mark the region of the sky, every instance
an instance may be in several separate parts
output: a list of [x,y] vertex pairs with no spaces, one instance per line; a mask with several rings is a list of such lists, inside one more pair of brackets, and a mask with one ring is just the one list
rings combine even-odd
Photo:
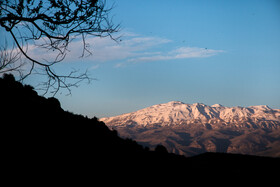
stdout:
[[[176,0],[172,1],[162,0],[107,0],[108,6],[114,4],[110,14],[115,24],[120,23],[121,29],[115,36],[121,36],[117,42],[107,38],[87,38],[93,53],[89,57],[79,58],[81,51],[81,41],[73,41],[70,48],[70,52],[63,62],[56,66],[58,71],[64,71],[73,68],[83,70],[87,69],[92,77],[96,79],[89,84],[84,83],[77,88],[73,88],[70,97],[63,93],[59,93],[55,96],[60,100],[62,107],[66,110],[91,117],[96,116],[100,118],[118,115],[135,111],[152,105],[174,101],[181,101],[188,104],[197,103],[203,103],[207,105],[212,105],[218,103],[228,107],[237,106],[267,105],[271,107],[280,109],[280,0]],[[42,56],[51,54],[40,54],[34,52],[34,56]],[[31,79],[30,84],[36,81]]]

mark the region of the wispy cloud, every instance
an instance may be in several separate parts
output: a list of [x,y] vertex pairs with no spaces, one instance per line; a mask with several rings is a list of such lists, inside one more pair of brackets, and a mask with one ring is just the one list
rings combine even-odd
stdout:
[[153,61],[172,60],[178,59],[197,58],[203,58],[213,56],[219,54],[217,53],[225,52],[222,50],[216,50],[203,48],[193,47],[181,47],[179,48],[166,53],[168,54],[161,53],[157,55],[143,56],[129,59],[128,61],[130,62],[147,61]]
[[[90,47],[89,48],[93,54],[83,58],[80,58],[83,51],[83,44],[81,39],[76,39],[70,44],[69,48],[69,52],[64,60],[66,62],[74,62],[83,61],[83,60],[92,62],[94,68],[98,68],[101,63],[112,61],[116,63],[115,67],[119,67],[127,65],[131,63],[161,61],[181,59],[196,58],[204,58],[213,56],[225,51],[219,50],[209,49],[197,47],[190,47],[186,46],[174,48],[168,48],[168,44],[171,43],[174,47],[174,42],[168,39],[159,37],[143,36],[138,35],[134,33],[122,33],[123,37],[117,42],[108,37],[104,38],[91,37],[87,38],[87,43]],[[50,58],[56,56],[48,52],[41,52],[31,46],[29,48],[31,54],[37,58],[41,58],[45,59]]]
[[149,53],[148,50],[153,48],[154,47],[171,42],[171,41],[166,39],[155,37],[140,37],[136,36],[138,37],[126,38],[119,42],[114,41],[109,38],[92,38],[88,40],[88,41],[90,45],[91,43],[93,55],[89,56],[87,60],[104,62],[109,61],[111,61],[116,60],[114,61],[123,60],[127,61],[130,59],[138,57],[146,54]]

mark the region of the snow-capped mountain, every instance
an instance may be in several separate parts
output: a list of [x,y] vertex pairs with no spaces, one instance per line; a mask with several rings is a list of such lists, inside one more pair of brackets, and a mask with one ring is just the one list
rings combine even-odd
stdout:
[[280,109],[272,109],[265,105],[246,107],[225,107],[219,104],[209,106],[199,103],[189,104],[185,104],[181,102],[177,101],[173,101],[163,104],[155,105],[138,111],[117,116],[113,117],[105,118],[100,119],[103,121],[109,126],[142,126],[146,127],[151,126],[164,126],[185,125],[192,124],[196,123],[207,124],[214,128],[221,125],[227,126],[226,125],[258,128],[256,127],[265,128],[280,128]]
[[132,138],[142,145],[153,148],[160,144],[164,145],[170,152],[187,156],[191,156],[205,152],[222,152],[248,154],[267,156],[275,156],[280,157],[280,109],[272,109],[265,105],[246,107],[227,107],[217,104],[209,106],[199,103],[191,104],[187,104],[177,101],[174,101],[163,104],[155,105],[138,111],[113,117],[99,119],[111,128],[117,130],[121,137]]

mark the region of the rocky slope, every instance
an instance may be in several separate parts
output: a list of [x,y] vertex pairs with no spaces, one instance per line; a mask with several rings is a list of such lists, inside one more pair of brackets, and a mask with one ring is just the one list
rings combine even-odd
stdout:
[[164,145],[170,152],[190,156],[205,152],[220,152],[237,153],[258,155],[271,156],[280,156],[280,109],[272,109],[265,105],[246,107],[227,107],[217,104],[210,106],[198,103],[192,104],[186,104],[177,101],[173,101],[168,103],[156,105],[134,112],[114,117],[100,119],[110,127],[117,130],[121,136],[131,138],[144,145],[152,148],[159,144]]

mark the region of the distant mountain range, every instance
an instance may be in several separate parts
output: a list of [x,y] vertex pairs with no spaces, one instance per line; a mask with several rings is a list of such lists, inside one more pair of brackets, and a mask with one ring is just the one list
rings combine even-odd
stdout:
[[107,126],[118,131],[122,137],[129,137],[146,146],[153,148],[159,144],[163,145],[171,152],[187,156],[191,156],[205,152],[217,152],[236,153],[269,156],[280,156],[280,109],[272,109],[265,105],[246,107],[225,107],[219,104],[209,106],[199,103],[191,104],[187,104],[177,101],[174,101],[163,104],[155,105],[138,111],[113,117],[99,119],[107,124]]

